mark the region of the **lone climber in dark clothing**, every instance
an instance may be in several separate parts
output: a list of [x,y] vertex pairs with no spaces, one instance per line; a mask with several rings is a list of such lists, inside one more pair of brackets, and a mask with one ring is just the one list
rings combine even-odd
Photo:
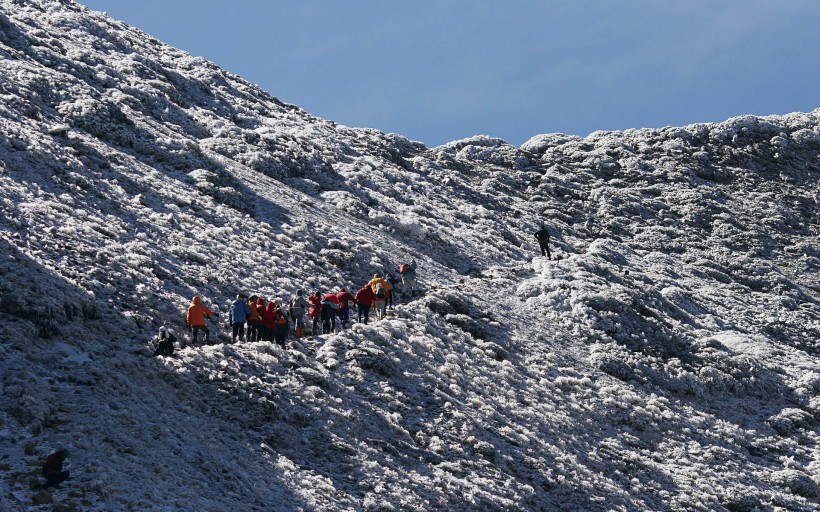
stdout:
[[52,486],[57,486],[69,477],[70,473],[62,470],[63,462],[67,455],[67,451],[65,449],[61,449],[56,452],[48,456],[46,461],[42,469],[42,474],[46,479],[46,481],[41,488],[45,489]]
[[540,229],[534,233],[534,235],[538,242],[543,256],[547,256],[551,261],[551,256],[550,252],[549,247],[550,236],[546,226],[542,225]]

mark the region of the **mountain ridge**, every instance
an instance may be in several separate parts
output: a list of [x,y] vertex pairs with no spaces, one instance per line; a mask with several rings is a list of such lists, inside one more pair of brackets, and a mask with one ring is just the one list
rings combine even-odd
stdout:
[[[1,436],[3,440],[0,503],[6,510],[34,510],[36,467],[49,450],[69,445],[72,479],[48,496],[67,510],[406,510],[817,510],[819,497],[817,427],[820,417],[820,290],[817,285],[819,111],[767,117],[741,116],[725,122],[577,135],[539,134],[518,148],[491,136],[476,136],[430,149],[399,135],[337,125],[282,102],[240,78],[73,2],[0,2],[0,123],[0,236]],[[183,311],[194,292],[220,311],[235,293],[257,293],[286,301],[295,291],[360,286],[373,274],[411,258],[419,260],[424,296],[399,306],[383,321],[304,341],[286,350],[267,342],[227,345],[221,324],[211,324],[217,344],[182,348],[170,359],[145,358],[149,339],[164,324],[184,339]],[[554,261],[539,257],[531,233],[543,221],[553,230]]]

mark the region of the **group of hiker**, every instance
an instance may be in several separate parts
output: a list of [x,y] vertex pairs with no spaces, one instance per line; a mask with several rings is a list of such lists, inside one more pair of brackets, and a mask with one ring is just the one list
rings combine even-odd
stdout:
[[[244,341],[273,341],[284,347],[290,333],[297,338],[303,337],[309,324],[311,334],[328,334],[347,328],[351,321],[351,307],[357,307],[357,322],[368,324],[371,310],[377,320],[382,320],[398,300],[400,283],[402,296],[413,297],[418,291],[416,276],[416,260],[398,266],[401,283],[393,276],[376,272],[366,284],[353,293],[342,287],[335,291],[323,293],[319,290],[306,296],[304,290],[297,290],[292,299],[286,303],[256,295],[244,296],[239,293],[229,307],[228,322],[231,332],[231,342]],[[206,319],[219,315],[204,304],[199,296],[195,294],[187,311],[186,324],[191,333],[190,344],[197,344],[201,332],[205,344],[210,343],[210,333]],[[176,338],[167,327],[162,326],[155,341],[156,348],[154,356],[171,356]]]
[[[304,290],[298,290],[288,303],[282,303],[255,295],[245,297],[239,294],[229,307],[228,324],[231,330],[231,341],[274,341],[284,347],[289,334],[293,333],[297,339],[304,336],[308,318],[311,334],[328,334],[345,329],[351,323],[350,312],[352,306],[357,307],[357,322],[367,324],[372,310],[377,320],[383,319],[397,300],[398,282],[392,274],[385,276],[378,272],[367,283],[353,294],[344,288],[324,293],[318,290],[306,297]],[[191,331],[191,344],[197,344],[200,331],[207,345],[210,341],[210,333],[205,319],[218,316],[195,295],[187,311],[186,325]],[[416,278],[416,260],[401,264],[398,269],[401,276],[402,293],[412,297],[418,290]],[[155,341],[156,349],[153,355],[164,356],[172,355],[177,338],[163,325]],[[538,242],[542,256],[552,259],[549,247],[550,233],[543,223],[534,235]]]

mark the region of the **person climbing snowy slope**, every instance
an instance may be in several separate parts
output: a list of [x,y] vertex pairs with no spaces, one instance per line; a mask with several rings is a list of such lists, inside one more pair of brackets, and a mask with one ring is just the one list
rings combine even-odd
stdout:
[[392,288],[390,284],[384,278],[378,271],[368,283],[374,293],[375,297],[373,305],[375,309],[376,317],[379,320],[383,319],[386,315],[386,307],[387,295]]
[[64,481],[70,476],[70,472],[63,470],[63,464],[68,454],[67,449],[60,449],[48,456],[42,468],[41,474],[46,480],[41,488],[46,489],[53,486],[57,486]]
[[329,292],[322,297],[321,308],[322,330],[323,334],[329,334],[335,332],[336,326],[336,320],[337,312],[340,306],[340,302],[337,296],[333,292]]
[[373,305],[376,298],[372,288],[366,283],[355,295],[355,301],[358,309],[357,318],[358,323],[362,323],[367,324],[369,320],[369,314],[370,310]]
[[337,313],[341,329],[344,330],[349,322],[349,317],[350,303],[355,301],[354,296],[348,292],[347,292],[345,288],[340,288],[340,289],[336,296],[339,302],[339,309]]
[[244,342],[245,336],[245,322],[252,313],[252,311],[246,300],[241,295],[237,295],[235,300],[231,305],[229,311],[229,321],[232,331],[232,343],[236,343],[237,339]]
[[311,323],[312,327],[311,334],[314,335],[318,334],[319,328],[321,321],[322,297],[321,292],[317,290],[316,292],[308,297],[308,301],[310,305],[308,314],[311,319]]
[[261,318],[258,307],[258,297],[254,295],[251,295],[247,302],[251,312],[247,319],[247,341],[252,342],[259,341],[260,337],[260,326]]
[[203,304],[199,296],[195,295],[192,299],[191,304],[187,310],[186,320],[186,324],[190,329],[192,334],[191,343],[194,346],[197,342],[199,331],[204,331],[204,343],[208,344],[210,340],[210,335],[209,330],[206,325],[206,317],[217,316],[217,314]]
[[307,310],[310,306],[310,303],[305,299],[303,290],[298,290],[289,303],[289,312],[294,328],[294,335],[298,338],[304,335],[304,331],[305,325],[304,316]]
[[410,263],[402,263],[399,267],[399,272],[402,277],[402,295],[410,297],[414,297],[416,295],[418,288],[416,277],[416,271],[417,265],[414,258]]
[[167,327],[163,326],[159,328],[158,334],[154,341],[155,347],[154,356],[172,356],[174,351],[174,345],[176,341],[176,338]]
[[542,255],[543,256],[547,256],[547,258],[551,260],[551,256],[549,248],[550,236],[549,232],[546,226],[542,224],[539,230],[534,233],[534,235],[538,242]]

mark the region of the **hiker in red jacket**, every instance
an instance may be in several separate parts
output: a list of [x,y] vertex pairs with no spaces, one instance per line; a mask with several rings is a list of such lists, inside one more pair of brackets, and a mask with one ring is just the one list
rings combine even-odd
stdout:
[[340,289],[336,296],[339,302],[339,309],[337,313],[342,330],[346,329],[349,319],[349,311],[350,303],[355,301],[355,297],[345,290],[345,288],[340,288]]
[[265,313],[265,309],[267,302],[265,298],[260,296],[256,300],[256,309],[258,317],[257,324],[257,332],[256,341],[262,341],[267,339],[265,323],[264,318]]
[[267,304],[262,314],[263,338],[264,341],[273,341],[276,327],[276,312],[278,307],[275,301],[271,300]]
[[308,297],[308,301],[310,305],[308,314],[312,320],[312,334],[315,335],[319,333],[319,327],[322,304],[321,306],[322,298],[321,292],[317,290],[316,292]]
[[375,294],[369,284],[367,284],[357,292],[355,296],[355,301],[358,307],[358,322],[361,323],[364,317],[364,324],[368,324],[369,312],[376,299]]

